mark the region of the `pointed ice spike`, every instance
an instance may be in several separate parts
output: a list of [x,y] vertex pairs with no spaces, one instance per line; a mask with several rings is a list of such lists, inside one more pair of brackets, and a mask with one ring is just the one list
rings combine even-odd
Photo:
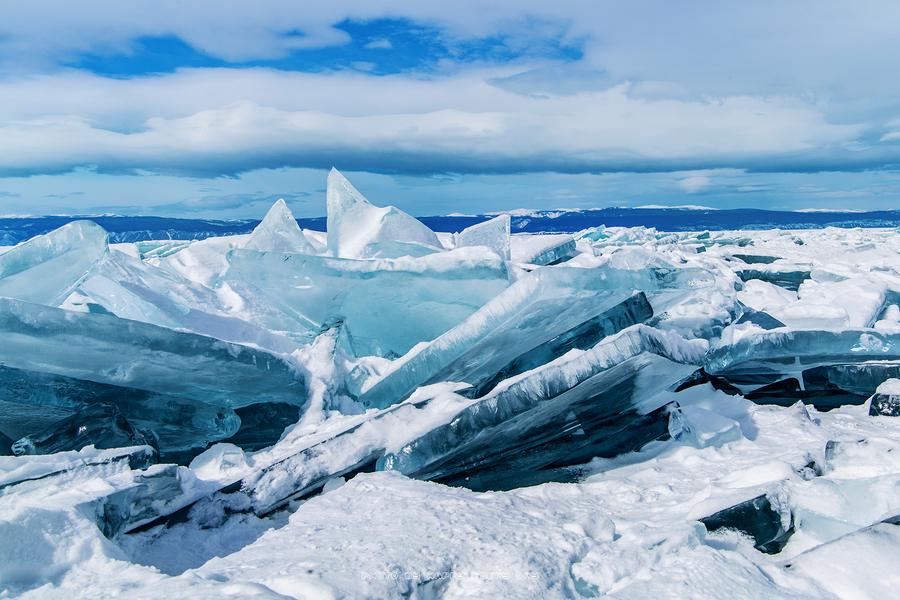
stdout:
[[107,234],[103,228],[90,221],[74,221],[53,231],[33,238],[0,255],[0,296],[10,297],[41,304],[54,305],[62,301],[93,266],[108,253]]
[[278,199],[269,210],[262,221],[254,230],[244,247],[252,250],[311,254],[315,254],[315,249],[298,226],[297,222],[286,203],[283,199]]
[[472,226],[454,235],[455,242],[457,247],[466,246],[486,246],[497,252],[505,260],[510,260],[510,216],[506,214]]
[[441,244],[434,232],[415,218],[392,206],[384,207],[375,207],[343,176],[336,169],[332,169],[327,178],[327,245],[332,256],[344,258],[363,258],[379,255],[378,244],[382,242],[405,242],[440,248]]

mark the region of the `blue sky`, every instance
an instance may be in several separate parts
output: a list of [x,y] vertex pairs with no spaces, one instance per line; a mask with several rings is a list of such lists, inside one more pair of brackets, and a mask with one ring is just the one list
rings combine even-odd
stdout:
[[727,207],[884,209],[900,207],[900,52],[900,5],[893,2],[770,1],[668,2],[663,0],[518,2],[332,1],[323,6],[288,1],[108,1],[56,2],[0,3],[0,214],[156,214],[230,218],[260,216],[275,198],[284,197],[298,216],[323,215],[325,174],[332,165],[342,170],[376,203],[392,203],[414,214],[471,213],[519,208],[572,208],[658,204]]

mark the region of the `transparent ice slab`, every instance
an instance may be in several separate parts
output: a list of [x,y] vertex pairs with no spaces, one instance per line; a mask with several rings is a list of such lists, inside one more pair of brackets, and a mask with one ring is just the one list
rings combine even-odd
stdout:
[[497,253],[505,260],[510,260],[510,224],[511,220],[509,215],[501,215],[487,221],[469,227],[458,233],[454,234],[454,240],[457,247],[470,246],[480,246],[489,248]]
[[505,263],[499,257],[476,248],[460,248],[455,250],[413,258],[357,260],[285,253],[267,253],[248,250],[234,250],[229,255],[230,267],[223,279],[241,296],[278,309],[281,316],[259,315],[268,328],[280,330],[291,327],[316,331],[335,322],[342,322],[352,342],[352,352],[359,356],[371,355],[394,356],[403,354],[419,342],[434,339],[470,315],[509,285]]
[[149,446],[138,446],[100,450],[92,447],[86,447],[79,451],[69,451],[46,455],[0,457],[0,490],[21,484],[28,485],[30,481],[39,486],[45,484],[47,479],[60,475],[69,477],[74,473],[98,469],[107,470],[144,469],[157,462],[157,451]]
[[552,469],[585,462],[596,456],[612,456],[635,449],[648,442],[666,436],[668,420],[654,396],[690,374],[696,368],[687,363],[701,360],[705,344],[688,342],[672,334],[666,334],[645,326],[634,326],[583,352],[575,351],[554,362],[504,382],[493,392],[471,403],[448,421],[379,461],[379,468],[399,471],[410,476],[487,489],[515,487],[522,475],[541,469]]
[[722,510],[700,520],[710,533],[723,529],[730,529],[739,531],[752,538],[757,549],[768,554],[776,554],[782,550],[794,532],[792,517],[790,510],[777,504],[773,506],[767,495],[761,495]]
[[12,450],[15,455],[34,454],[48,454],[71,450],[79,450],[88,445],[101,449],[133,446],[156,445],[153,435],[136,427],[125,418],[113,403],[98,403],[90,405],[61,421],[40,432],[21,438],[12,445]]
[[792,291],[797,291],[802,283],[806,280],[810,278],[810,272],[797,270],[791,271],[744,269],[737,272],[738,276],[745,282],[751,280],[756,279],[764,281]]
[[587,320],[575,327],[532,349],[515,359],[495,373],[491,378],[473,387],[471,391],[466,390],[466,395],[473,397],[480,397],[495,387],[498,383],[515,375],[537,368],[558,358],[573,349],[585,350],[593,346],[604,338],[635,324],[647,322],[653,315],[653,310],[644,292],[638,292],[601,314]]
[[49,233],[37,236],[5,252],[0,255],[0,296],[11,297],[42,304],[54,305],[64,300],[84,276],[89,269],[109,252],[106,231],[91,221],[74,221]]
[[513,261],[523,263],[541,266],[558,264],[572,258],[577,252],[575,239],[571,235],[563,234],[537,234],[517,236],[511,240],[511,256]]
[[743,337],[731,344],[725,340],[710,351],[704,368],[712,375],[750,373],[768,369],[773,372],[789,371],[827,364],[850,364],[876,360],[900,360],[900,335],[880,332],[872,329],[854,329],[842,331],[790,330],[767,331]]
[[184,460],[190,452],[205,447],[208,443],[226,438],[235,434],[241,424],[240,416],[231,409],[220,405],[208,404],[194,398],[155,393],[129,387],[105,384],[47,373],[0,367],[0,429],[14,439],[47,430],[53,431],[60,423],[95,404],[114,404],[122,415],[138,428],[152,433],[163,461],[178,462]]
[[297,347],[297,342],[269,331],[247,320],[228,314],[228,307],[214,290],[190,281],[177,274],[148,264],[118,251],[112,251],[93,265],[74,289],[74,293],[62,304],[64,308],[88,312],[105,312],[127,319],[141,321],[169,328],[186,330],[231,342],[250,344],[276,352],[289,352]]
[[708,274],[692,269],[675,270],[598,268],[594,269],[551,267],[529,273],[464,321],[426,346],[415,349],[397,361],[392,370],[363,393],[359,399],[367,406],[384,407],[403,400],[418,386],[443,381],[465,382],[477,387],[492,379],[508,365],[530,351],[606,312],[631,297],[635,290],[642,290],[649,296],[675,290],[695,289],[712,284]]
[[3,298],[0,302],[0,362],[9,367],[52,374],[188,398],[209,404],[233,408],[259,402],[282,402],[301,404],[306,401],[305,386],[302,377],[280,357],[266,352],[194,334],[174,331],[148,324],[100,314],[79,313]]
[[112,538],[120,533],[136,529],[154,520],[161,514],[173,512],[186,505],[197,498],[207,494],[209,490],[198,484],[189,469],[169,464],[154,465],[143,471],[127,474],[111,492],[85,504],[82,510],[94,512],[98,526],[105,536]]
[[800,400],[826,410],[845,404],[861,404],[874,392],[879,383],[900,373],[900,348],[897,335],[869,329],[834,331],[776,329],[744,336],[732,343],[723,342],[713,349],[707,357],[704,368],[711,375],[722,379],[735,386],[748,398],[756,402],[788,405]]

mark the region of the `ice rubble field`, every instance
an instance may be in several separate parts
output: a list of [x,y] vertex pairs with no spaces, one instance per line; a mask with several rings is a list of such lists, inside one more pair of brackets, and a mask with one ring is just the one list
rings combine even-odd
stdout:
[[666,234],[644,228],[593,228],[574,235],[511,235],[506,215],[453,234],[438,234],[395,207],[375,207],[335,170],[327,181],[327,235],[300,229],[284,202],[277,202],[252,234],[192,242],[164,241],[109,245],[105,230],[88,221],[77,221],[0,253],[0,597],[52,598],[143,597],[331,598],[366,597],[886,598],[900,590],[900,234],[888,228]]

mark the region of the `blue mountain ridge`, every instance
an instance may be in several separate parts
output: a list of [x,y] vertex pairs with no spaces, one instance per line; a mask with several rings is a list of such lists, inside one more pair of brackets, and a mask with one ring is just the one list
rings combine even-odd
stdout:
[[[570,233],[597,226],[652,227],[660,231],[807,229],[830,227],[900,227],[900,209],[864,212],[803,212],[748,209],[708,210],[669,208],[603,208],[579,210],[516,211],[512,217],[512,231],[520,233]],[[173,239],[190,240],[248,233],[258,224],[258,220],[220,220],[149,216],[74,216],[0,217],[0,245],[13,245],[37,235],[48,232],[74,220],[87,219],[94,221],[108,231],[112,243],[133,242],[154,239]],[[489,219],[491,215],[419,216],[421,221],[435,231],[454,232]],[[326,217],[296,219],[302,228],[322,231],[326,228]]]

